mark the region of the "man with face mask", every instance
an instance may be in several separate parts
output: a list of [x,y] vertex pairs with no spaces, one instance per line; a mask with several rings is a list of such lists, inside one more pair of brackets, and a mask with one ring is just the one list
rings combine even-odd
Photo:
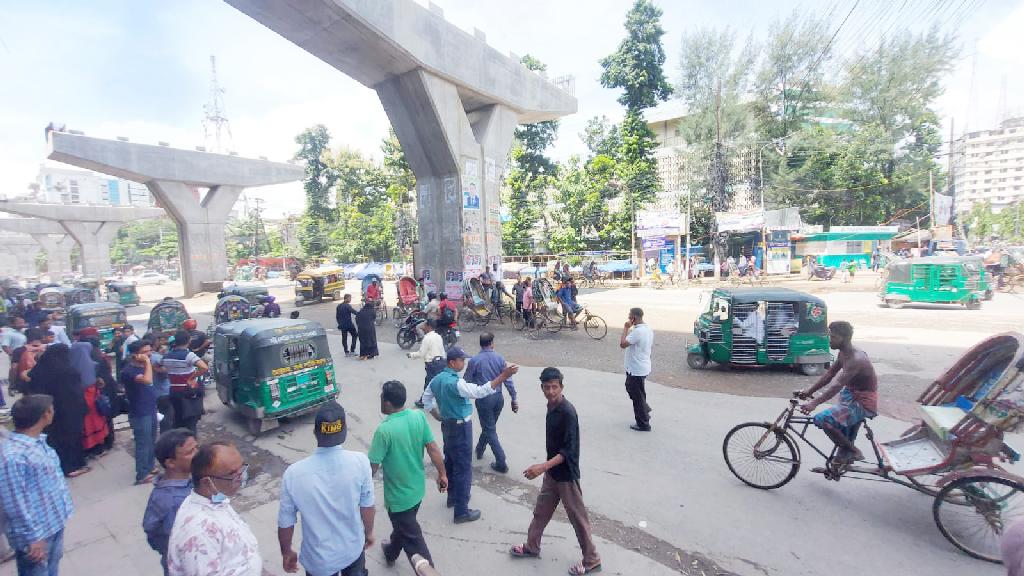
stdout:
[[262,562],[256,538],[248,526],[231,506],[230,500],[248,481],[248,469],[235,446],[225,441],[214,441],[201,446],[191,462],[193,490],[180,506],[172,529],[167,552],[168,574],[174,576],[261,576]]

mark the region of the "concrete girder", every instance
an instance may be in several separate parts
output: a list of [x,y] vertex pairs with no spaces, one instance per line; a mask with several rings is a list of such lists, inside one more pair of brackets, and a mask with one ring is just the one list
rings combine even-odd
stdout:
[[48,272],[51,276],[72,273],[71,252],[76,242],[73,237],[67,234],[31,234],[32,238],[43,248],[47,255]]
[[68,236],[65,230],[58,222],[35,218],[0,218],[0,230],[31,235],[43,248],[46,253],[50,273],[62,274],[72,272],[71,257],[71,252],[74,246],[74,240]]
[[554,119],[577,112],[577,101],[573,96],[538,74],[525,68],[518,59],[498,52],[487,44],[481,32],[473,35],[446,21],[444,17],[410,0],[225,0],[231,5],[310,53],[368,87],[374,88],[379,84],[417,69],[425,70],[456,85],[467,111],[491,105],[502,105],[515,111],[521,122],[530,123]]
[[83,269],[84,274],[102,278],[110,268],[110,260],[109,247],[119,228],[127,222],[158,217],[164,214],[163,210],[158,208],[70,205],[0,201],[0,211],[25,216],[57,221],[66,233],[71,235],[81,248]]
[[502,256],[499,189],[500,175],[512,142],[517,121],[515,112],[501,105],[492,105],[468,114],[464,111],[455,85],[424,70],[416,70],[377,85],[377,92],[406,153],[406,157],[417,179],[418,193],[419,246],[416,260],[417,276],[429,271],[428,288],[445,290],[451,297],[461,299],[460,283],[463,278],[477,276],[487,267],[494,271],[499,270]]
[[[228,214],[242,191],[241,187],[224,185],[211,188],[201,203],[194,200],[191,187],[180,182],[153,180],[146,183],[151,193],[170,213],[177,225],[180,251],[182,255],[182,281],[187,298],[201,290],[202,283],[221,280],[225,277],[227,266],[225,234]],[[189,254],[187,265],[184,257]]]
[[[305,169],[300,165],[273,162],[226,155],[96,138],[50,130],[48,136],[50,152],[47,158],[145,184],[159,204],[171,215],[179,230],[179,248],[184,294],[189,298],[203,289],[203,283],[223,281],[227,272],[225,233],[227,216],[244,188],[285,183],[303,179]],[[209,191],[201,200],[196,187],[207,187]]]
[[23,277],[35,276],[39,273],[36,264],[36,257],[41,249],[38,243],[30,237],[26,235],[4,235],[0,237],[0,247],[4,248],[16,259],[17,265],[16,275]]

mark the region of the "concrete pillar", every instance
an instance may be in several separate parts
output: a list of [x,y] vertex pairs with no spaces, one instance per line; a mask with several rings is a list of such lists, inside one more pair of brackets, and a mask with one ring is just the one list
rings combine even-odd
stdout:
[[429,271],[428,289],[447,291],[452,298],[461,298],[461,280],[479,275],[485,267],[499,269],[502,255],[499,191],[502,170],[513,139],[518,115],[503,104],[489,104],[467,113],[456,85],[421,68],[392,78],[377,85],[375,89],[394,128],[417,180],[418,190],[419,257],[415,263],[417,277]]
[[224,281],[227,269],[225,233],[228,215],[238,198],[243,188],[239,186],[220,185],[211,187],[200,203],[191,187],[181,182],[164,180],[150,180],[145,184],[162,207],[171,215],[177,226],[178,231],[182,281],[186,298],[201,291],[202,282]]
[[74,239],[69,235],[31,234],[32,238],[36,240],[47,254],[48,272],[51,276],[60,275],[73,272],[71,261],[71,253],[75,243]]
[[14,254],[6,249],[0,250],[0,277],[12,277],[18,274],[19,268],[17,259]]
[[126,223],[117,221],[94,222],[90,221],[75,221],[61,220],[60,223],[64,228],[79,244],[81,251],[83,274],[97,278],[104,278],[111,267],[110,246],[118,231]]

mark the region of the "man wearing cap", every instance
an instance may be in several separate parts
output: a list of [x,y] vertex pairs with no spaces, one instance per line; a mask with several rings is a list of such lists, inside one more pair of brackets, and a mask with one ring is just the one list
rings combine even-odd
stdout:
[[447,367],[439,374],[433,378],[423,396],[424,409],[441,421],[445,467],[449,481],[448,502],[450,507],[454,507],[454,523],[471,522],[480,519],[481,511],[468,509],[472,479],[473,434],[471,421],[472,409],[471,400],[485,397],[497,391],[508,378],[518,372],[518,365],[505,365],[502,371],[491,381],[483,385],[472,384],[460,377],[459,373],[465,368],[467,355],[460,347],[454,346],[447,351]]
[[[344,450],[341,446],[348,434],[344,408],[332,400],[322,405],[315,416],[314,431],[318,447],[312,455],[289,466],[283,475],[278,520],[278,536],[285,572],[296,572],[300,561],[309,576],[363,576],[367,574],[364,550],[373,545],[374,505],[374,488],[369,460],[364,453]],[[292,538],[299,513],[302,518],[302,544],[298,555],[292,550]]]

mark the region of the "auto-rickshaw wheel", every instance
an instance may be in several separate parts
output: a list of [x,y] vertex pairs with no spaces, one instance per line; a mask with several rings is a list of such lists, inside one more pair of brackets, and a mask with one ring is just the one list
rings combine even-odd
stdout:
[[297,308],[302,306],[302,300],[296,299],[294,303]]
[[896,300],[884,300],[887,306],[893,309],[901,309],[903,306],[903,302]]
[[980,310],[982,306],[980,299],[972,298],[965,303],[965,307],[969,310]]
[[250,434],[254,435],[258,435],[261,433],[263,426],[263,420],[259,418],[248,418],[246,422],[247,428]]
[[798,365],[801,373],[807,376],[816,376],[822,374],[825,370],[825,364],[821,363],[806,363]]
[[690,352],[687,356],[686,360],[689,367],[696,370],[701,370],[706,369],[709,363],[708,359],[702,354]]

